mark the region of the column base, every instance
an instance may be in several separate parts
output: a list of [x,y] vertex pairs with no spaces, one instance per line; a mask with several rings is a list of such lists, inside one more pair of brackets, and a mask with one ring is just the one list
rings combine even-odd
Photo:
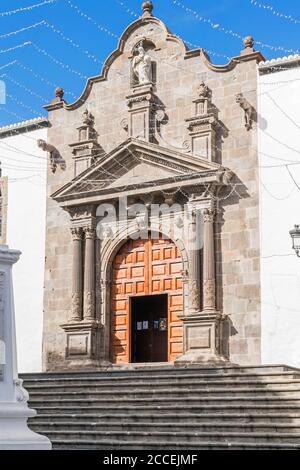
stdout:
[[100,338],[102,327],[96,320],[87,321],[83,320],[78,322],[73,321],[66,324],[60,325],[66,333],[66,352],[65,356],[67,360],[72,360],[78,364],[86,363],[87,364],[92,364],[97,362],[99,357],[99,350]]
[[230,364],[229,359],[223,354],[222,347],[223,342],[221,324],[226,317],[218,312],[210,312],[204,311],[188,316],[182,316],[183,324],[183,332],[184,354],[175,360],[175,365],[186,365],[190,364],[209,365],[215,366],[220,365],[224,365],[225,366]]
[[0,450],[52,450],[52,445],[49,439],[30,430],[27,425],[27,419],[36,416],[36,411],[29,409],[26,405],[15,402],[0,402]]

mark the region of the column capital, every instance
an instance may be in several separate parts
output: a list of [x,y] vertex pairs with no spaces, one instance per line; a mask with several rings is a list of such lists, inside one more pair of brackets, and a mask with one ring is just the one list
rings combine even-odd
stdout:
[[212,223],[214,222],[216,214],[216,210],[212,208],[205,208],[203,212],[203,217],[204,223],[208,223],[206,222]]
[[94,226],[86,226],[88,227],[84,227],[83,230],[85,238],[86,239],[95,239],[96,237],[96,230]]
[[80,227],[71,227],[71,233],[74,241],[78,240],[81,241],[82,239],[83,233],[83,229]]

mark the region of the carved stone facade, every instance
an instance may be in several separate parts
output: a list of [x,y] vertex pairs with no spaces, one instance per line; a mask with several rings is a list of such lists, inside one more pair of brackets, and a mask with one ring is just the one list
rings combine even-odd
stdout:
[[[178,363],[214,363],[227,361],[242,364],[260,364],[259,220],[257,160],[257,132],[254,112],[250,127],[245,129],[245,119],[236,97],[240,93],[256,109],[257,64],[263,57],[249,47],[225,66],[213,66],[203,49],[189,50],[179,38],[170,34],[164,24],[152,15],[152,2],[144,2],[143,16],[128,27],[123,34],[118,48],[107,60],[100,76],[90,79],[80,99],[69,106],[60,96],[45,108],[49,111],[49,141],[66,164],[66,169],[58,167],[54,175],[49,167],[48,184],[44,333],[44,370],[75,369],[79,367],[99,368],[110,364],[111,336],[112,264],[121,246],[139,231],[163,234],[173,241],[181,257],[184,305],[180,317],[183,327],[183,353],[177,357]],[[149,213],[152,203],[177,205],[170,217]],[[144,205],[134,216],[130,210],[134,204]],[[110,211],[117,213],[117,220],[110,219]],[[83,158],[85,167],[76,166]],[[106,235],[99,240],[99,232]],[[224,331],[231,331],[227,338]]]

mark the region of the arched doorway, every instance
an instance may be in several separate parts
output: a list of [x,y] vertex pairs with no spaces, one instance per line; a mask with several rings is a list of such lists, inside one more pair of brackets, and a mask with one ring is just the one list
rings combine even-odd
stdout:
[[113,264],[112,280],[111,351],[111,359],[113,363],[144,362],[156,362],[173,361],[183,352],[183,336],[182,322],[178,317],[183,311],[183,290],[182,275],[183,265],[181,255],[179,250],[172,240],[160,238],[156,239],[138,240],[128,240],[121,248],[115,257]]

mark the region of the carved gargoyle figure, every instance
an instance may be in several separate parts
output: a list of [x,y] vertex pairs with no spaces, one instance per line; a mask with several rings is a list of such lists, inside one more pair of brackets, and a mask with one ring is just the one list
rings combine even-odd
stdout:
[[37,143],[39,148],[40,148],[44,151],[48,152],[50,156],[50,165],[52,173],[55,174],[58,166],[63,170],[67,169],[66,168],[66,165],[65,160],[61,157],[59,152],[54,146],[49,144],[40,138]]
[[241,92],[236,95],[236,101],[244,111],[245,115],[245,126],[248,131],[253,128],[252,127],[255,111],[253,107],[244,96]]

